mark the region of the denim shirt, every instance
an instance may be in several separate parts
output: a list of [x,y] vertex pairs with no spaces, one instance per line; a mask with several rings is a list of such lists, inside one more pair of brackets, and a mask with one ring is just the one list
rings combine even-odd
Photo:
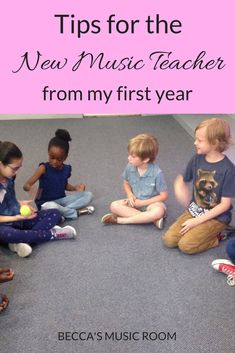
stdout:
[[140,176],[137,168],[130,164],[127,165],[123,173],[123,177],[130,185],[135,196],[139,199],[145,200],[157,195],[161,192],[167,191],[167,186],[165,180],[164,175],[162,171],[157,164],[153,163],[149,163],[148,168],[144,174],[144,175]]
[[[0,204],[0,215],[11,216],[12,216],[16,215],[20,213],[20,206],[15,196],[14,181],[15,178],[11,178],[5,183],[0,183],[0,192],[3,196],[4,195],[1,199]],[[5,225],[6,223],[1,222],[0,225]],[[5,195],[3,194],[4,192],[5,190]]]

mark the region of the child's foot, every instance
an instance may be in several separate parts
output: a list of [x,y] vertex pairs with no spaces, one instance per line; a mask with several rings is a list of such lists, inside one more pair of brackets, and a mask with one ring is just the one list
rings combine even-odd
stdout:
[[32,249],[30,245],[25,243],[9,243],[8,246],[10,250],[17,253],[19,257],[27,257],[32,253]]
[[164,227],[164,217],[161,217],[161,218],[154,222],[155,226],[160,230],[162,230]]
[[219,265],[231,265],[235,266],[234,265],[232,262],[232,261],[225,259],[217,259],[213,261],[212,260],[211,266],[216,270],[220,272],[222,271],[219,271]]
[[80,209],[77,210],[77,212],[78,216],[83,215],[91,214],[94,213],[95,209],[96,208],[92,205],[90,205],[84,208]]
[[61,216],[61,218],[59,222],[59,224],[63,224],[65,221],[65,217],[63,216]]
[[225,231],[220,232],[217,236],[218,240],[221,241],[226,240],[228,237],[228,233]]
[[7,282],[7,281],[11,281],[13,279],[14,275],[14,271],[8,268],[1,268],[0,271],[0,283]]
[[7,307],[9,303],[9,301],[6,295],[2,294],[0,294],[0,313],[4,311]]
[[104,215],[101,220],[102,223],[107,224],[117,224],[117,215],[110,213],[105,215]]
[[59,240],[73,239],[75,238],[77,234],[75,228],[69,225],[64,227],[55,226],[51,229],[52,233],[52,239]]
[[235,266],[231,261],[223,259],[217,259],[212,262],[212,267],[219,272],[226,274],[228,276],[227,279],[227,283],[232,286],[235,285]]
[[235,266],[230,260],[224,259],[217,259],[215,260],[211,263],[211,265],[212,267],[219,272],[224,272],[222,273],[229,274],[225,272],[224,271],[224,266],[230,266],[234,267],[235,270]]
[[155,226],[160,230],[162,230],[164,227],[164,222],[167,216],[167,211],[165,210],[163,217],[162,217],[154,222]]

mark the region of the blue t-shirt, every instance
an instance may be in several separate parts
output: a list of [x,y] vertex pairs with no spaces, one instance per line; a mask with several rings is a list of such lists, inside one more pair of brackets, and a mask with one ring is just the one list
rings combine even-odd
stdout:
[[164,175],[162,171],[157,164],[153,163],[149,163],[148,168],[144,174],[144,175],[140,176],[137,167],[130,164],[127,165],[123,173],[123,177],[130,185],[135,196],[139,199],[145,200],[158,195],[162,192],[167,191],[167,186],[165,180]]
[[[20,206],[16,198],[14,184],[15,177],[12,178],[9,178],[6,183],[0,183],[0,215],[9,216],[14,216],[20,214]],[[12,224],[12,222],[8,222],[8,223],[1,222],[0,225]]]
[[68,182],[68,178],[71,176],[72,166],[64,164],[62,169],[58,169],[54,168],[48,163],[40,163],[39,165],[45,165],[45,173],[40,177],[39,182],[39,187],[37,196],[35,202],[39,210],[44,202],[56,200],[66,196],[65,193],[65,188]]
[[[223,160],[214,163],[210,163],[206,161],[205,155],[194,155],[188,164],[184,176],[184,181],[186,182],[193,181],[193,195],[188,209],[192,216],[195,217],[202,215],[220,203],[222,197],[227,197],[231,198],[235,197],[235,167],[226,155]],[[229,210],[218,216],[215,218],[226,223],[231,223],[231,215],[232,205]]]

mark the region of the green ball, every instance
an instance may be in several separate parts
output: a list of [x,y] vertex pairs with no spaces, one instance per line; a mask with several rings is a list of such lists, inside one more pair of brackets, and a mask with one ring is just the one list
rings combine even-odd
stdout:
[[21,206],[20,210],[20,214],[25,217],[27,217],[31,215],[31,210],[29,206],[25,205]]

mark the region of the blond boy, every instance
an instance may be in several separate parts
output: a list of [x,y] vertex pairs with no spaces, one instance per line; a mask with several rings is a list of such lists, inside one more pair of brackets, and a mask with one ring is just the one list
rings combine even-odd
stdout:
[[[227,121],[219,118],[211,118],[200,123],[195,130],[195,143],[196,153],[187,165],[184,175],[179,175],[175,181],[175,191],[176,197],[181,204],[188,207],[187,209],[166,232],[163,237],[163,241],[166,246],[171,248],[178,247],[182,252],[190,254],[198,253],[217,246],[219,243],[219,233],[224,230],[231,220],[232,199],[235,195],[235,167],[233,164],[223,152],[230,146],[231,142],[230,127]],[[187,183],[193,181],[193,194],[191,198]]]
[[159,229],[163,229],[163,222],[166,212],[166,207],[164,203],[168,196],[167,187],[163,173],[159,167],[155,162],[158,152],[159,145],[157,139],[151,135],[147,134],[140,134],[130,140],[128,146],[128,164],[125,169],[123,175],[123,186],[127,198],[112,202],[110,208],[113,213],[104,215],[101,221],[105,224],[136,224],[149,223],[153,222]]

